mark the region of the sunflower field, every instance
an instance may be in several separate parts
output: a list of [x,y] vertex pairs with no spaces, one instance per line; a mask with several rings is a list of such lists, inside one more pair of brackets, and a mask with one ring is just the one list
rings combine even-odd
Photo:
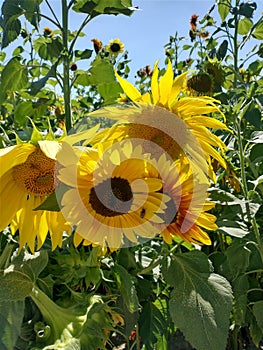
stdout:
[[[169,35],[163,51],[164,65],[155,56],[149,65],[138,68],[134,82],[131,78],[128,45],[117,38],[104,45],[99,38],[90,38],[86,48],[78,46],[78,39],[84,36],[90,22],[99,16],[131,16],[139,9],[129,0],[57,0],[61,10],[60,18],[48,0],[3,0],[1,5],[0,32],[0,350],[48,350],[55,349],[78,350],[248,350],[263,349],[263,74],[263,20],[262,3],[248,0],[217,0],[202,18],[196,14],[190,14],[184,37]],[[78,30],[71,31],[70,20],[72,13],[80,17]],[[11,44],[16,47],[11,54],[7,54]]]

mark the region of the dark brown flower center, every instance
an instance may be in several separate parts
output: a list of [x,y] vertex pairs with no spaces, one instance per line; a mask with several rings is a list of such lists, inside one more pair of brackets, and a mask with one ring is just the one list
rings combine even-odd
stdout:
[[113,177],[105,180],[91,189],[90,193],[89,202],[93,209],[96,213],[106,217],[112,217],[120,215],[126,213],[130,210],[131,204],[131,200],[133,197],[132,191],[128,180],[118,177]]
[[36,150],[30,154],[25,162],[21,164],[14,166],[12,172],[13,178],[17,185],[25,190],[26,193],[37,195],[47,195],[51,194],[54,190],[56,186],[55,173],[55,160],[49,158],[42,152],[40,148],[36,148]]
[[120,50],[120,45],[117,43],[113,43],[110,47],[112,52],[119,52]]

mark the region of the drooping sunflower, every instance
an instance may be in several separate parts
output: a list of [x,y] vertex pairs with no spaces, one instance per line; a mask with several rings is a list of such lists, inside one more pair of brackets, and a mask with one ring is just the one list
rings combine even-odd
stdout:
[[[29,248],[32,252],[41,248],[49,232],[52,244],[52,250],[61,245],[63,233],[71,234],[71,227],[65,220],[60,211],[42,210],[35,210],[59,187],[59,181],[56,175],[57,174],[58,166],[56,157],[61,145],[59,141],[54,140],[50,140],[50,134],[43,138],[39,131],[34,127],[34,131],[32,135],[31,140],[27,143],[20,140],[17,145],[8,147],[0,150],[0,232],[10,224],[11,233],[15,234],[18,229],[20,249],[27,244]],[[82,136],[65,136],[68,141],[77,142],[76,138]],[[95,131],[94,127],[91,131]]]
[[[207,183],[198,169],[189,167],[189,164],[185,164],[180,161],[176,161],[172,163],[163,154],[156,162],[153,172],[157,169],[165,169],[161,173],[163,183],[162,192],[170,197],[163,214],[159,214],[164,223],[157,224],[164,239],[169,244],[171,244],[175,236],[180,238],[187,242],[194,243],[200,245],[211,245],[211,240],[205,230],[216,230],[217,228],[215,216],[207,212],[214,207],[214,203],[207,200]],[[152,171],[148,171],[153,177]]]
[[124,51],[124,44],[119,40],[121,39],[116,38],[112,40],[111,39],[109,45],[106,46],[106,48],[111,54],[116,56],[120,53]]
[[139,237],[152,238],[158,233],[158,228],[150,223],[152,222],[159,223],[163,221],[156,213],[162,213],[165,207],[166,195],[158,191],[163,187],[161,179],[148,176],[147,158],[139,144],[134,144],[129,140],[125,140],[119,143],[115,143],[110,146],[101,143],[97,150],[89,148],[77,158],[73,149],[65,143],[58,155],[58,161],[63,166],[60,170],[58,177],[60,181],[72,188],[63,194],[61,202],[61,210],[66,220],[77,230],[76,241],[79,242],[81,236],[87,242],[115,249],[125,245],[137,244]]
[[[208,166],[208,173],[212,180],[216,183],[216,178],[211,165],[211,159],[215,158],[224,168],[226,165],[223,158],[215,147],[218,147],[223,153],[226,149],[224,142],[209,129],[215,129],[228,130],[227,126],[219,120],[207,115],[213,113],[223,116],[218,106],[218,101],[213,98],[206,96],[186,96],[182,94],[186,85],[188,72],[182,74],[174,79],[173,69],[170,61],[168,61],[167,69],[163,76],[159,79],[159,70],[156,62],[151,79],[151,91],[142,95],[137,88],[127,81],[122,78],[116,73],[117,78],[124,92],[132,102],[146,104],[154,106],[159,106],[171,112],[184,121],[186,126],[191,132],[203,150]],[[116,109],[114,106],[113,109],[107,108],[106,114],[103,110],[92,113],[89,115],[99,116],[99,115],[113,119],[117,119],[121,122],[129,123],[130,121],[124,110],[116,116]],[[159,144],[157,135],[155,136],[157,143],[162,147],[164,136],[161,132]],[[138,116],[138,123],[140,124],[139,120],[142,116]],[[172,122],[172,113],[171,115],[171,124]],[[142,127],[141,132],[145,129]],[[161,125],[161,117],[159,122]],[[137,133],[138,138],[140,133]],[[133,118],[133,122],[136,123]]]

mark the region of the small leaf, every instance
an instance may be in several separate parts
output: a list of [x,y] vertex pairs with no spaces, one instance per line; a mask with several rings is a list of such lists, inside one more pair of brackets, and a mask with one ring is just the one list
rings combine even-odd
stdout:
[[45,76],[37,81],[31,83],[30,89],[30,93],[31,95],[35,95],[44,87],[47,82],[49,78],[56,77],[56,69],[58,62],[52,65],[52,66],[46,75],[47,76]]
[[253,16],[254,11],[257,9],[257,4],[254,2],[248,2],[246,3],[241,3],[239,9],[238,14],[241,15],[242,15],[248,18],[252,18]]
[[140,316],[139,323],[140,334],[142,338],[144,345],[145,343],[146,348],[153,349],[157,341],[163,334],[166,327],[166,323],[164,317],[160,311],[153,303],[149,302],[144,306]]
[[15,108],[14,115],[15,120],[20,126],[24,126],[25,127],[28,120],[27,116],[31,117],[33,113],[33,109],[32,102],[30,101],[22,101],[22,102],[18,104]]
[[84,59],[89,59],[91,57],[93,50],[87,49],[83,50],[85,51],[77,50],[76,49],[74,53],[76,58],[77,59],[81,60]]
[[258,301],[254,303],[253,308],[253,312],[257,322],[257,323],[263,334],[263,301]]
[[132,312],[136,312],[139,308],[139,303],[135,286],[132,277],[125,268],[120,265],[116,264],[113,268],[118,287],[129,312],[134,313]]
[[19,301],[5,302],[0,303],[0,348],[1,350],[5,350],[14,349],[15,344],[18,337],[19,336],[24,314],[24,299]]
[[223,23],[229,13],[230,9],[230,5],[228,0],[219,0],[218,5],[218,11],[222,21]]
[[224,40],[220,45],[216,52],[216,56],[218,60],[223,60],[223,59],[225,56],[227,52],[228,45],[228,41],[226,40]]
[[41,203],[38,207],[34,208],[34,211],[43,210],[59,212],[61,208],[57,198],[56,192],[53,192],[45,199],[43,203]]
[[249,19],[245,17],[245,18],[242,19],[238,21],[238,34],[243,35],[249,34],[248,33],[249,31],[253,25],[253,22]]
[[263,22],[258,22],[257,27],[256,25],[255,29],[252,34],[253,37],[259,40],[263,40]]

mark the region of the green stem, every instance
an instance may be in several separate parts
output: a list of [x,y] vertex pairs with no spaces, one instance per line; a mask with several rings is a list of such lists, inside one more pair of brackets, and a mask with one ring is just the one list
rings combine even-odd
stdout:
[[69,131],[72,127],[71,107],[70,84],[70,78],[69,74],[70,64],[70,57],[68,47],[68,13],[67,0],[62,0],[62,28],[63,26],[62,37],[64,50],[63,55],[63,93],[64,97],[65,115],[66,130]]
[[51,326],[52,332],[52,336],[53,340],[59,339],[63,331],[71,324],[77,322],[81,322],[80,323],[84,321],[85,316],[77,315],[73,310],[67,309],[62,308],[56,304],[42,291],[35,285],[30,295],[30,296],[39,309],[45,320],[47,324]]

